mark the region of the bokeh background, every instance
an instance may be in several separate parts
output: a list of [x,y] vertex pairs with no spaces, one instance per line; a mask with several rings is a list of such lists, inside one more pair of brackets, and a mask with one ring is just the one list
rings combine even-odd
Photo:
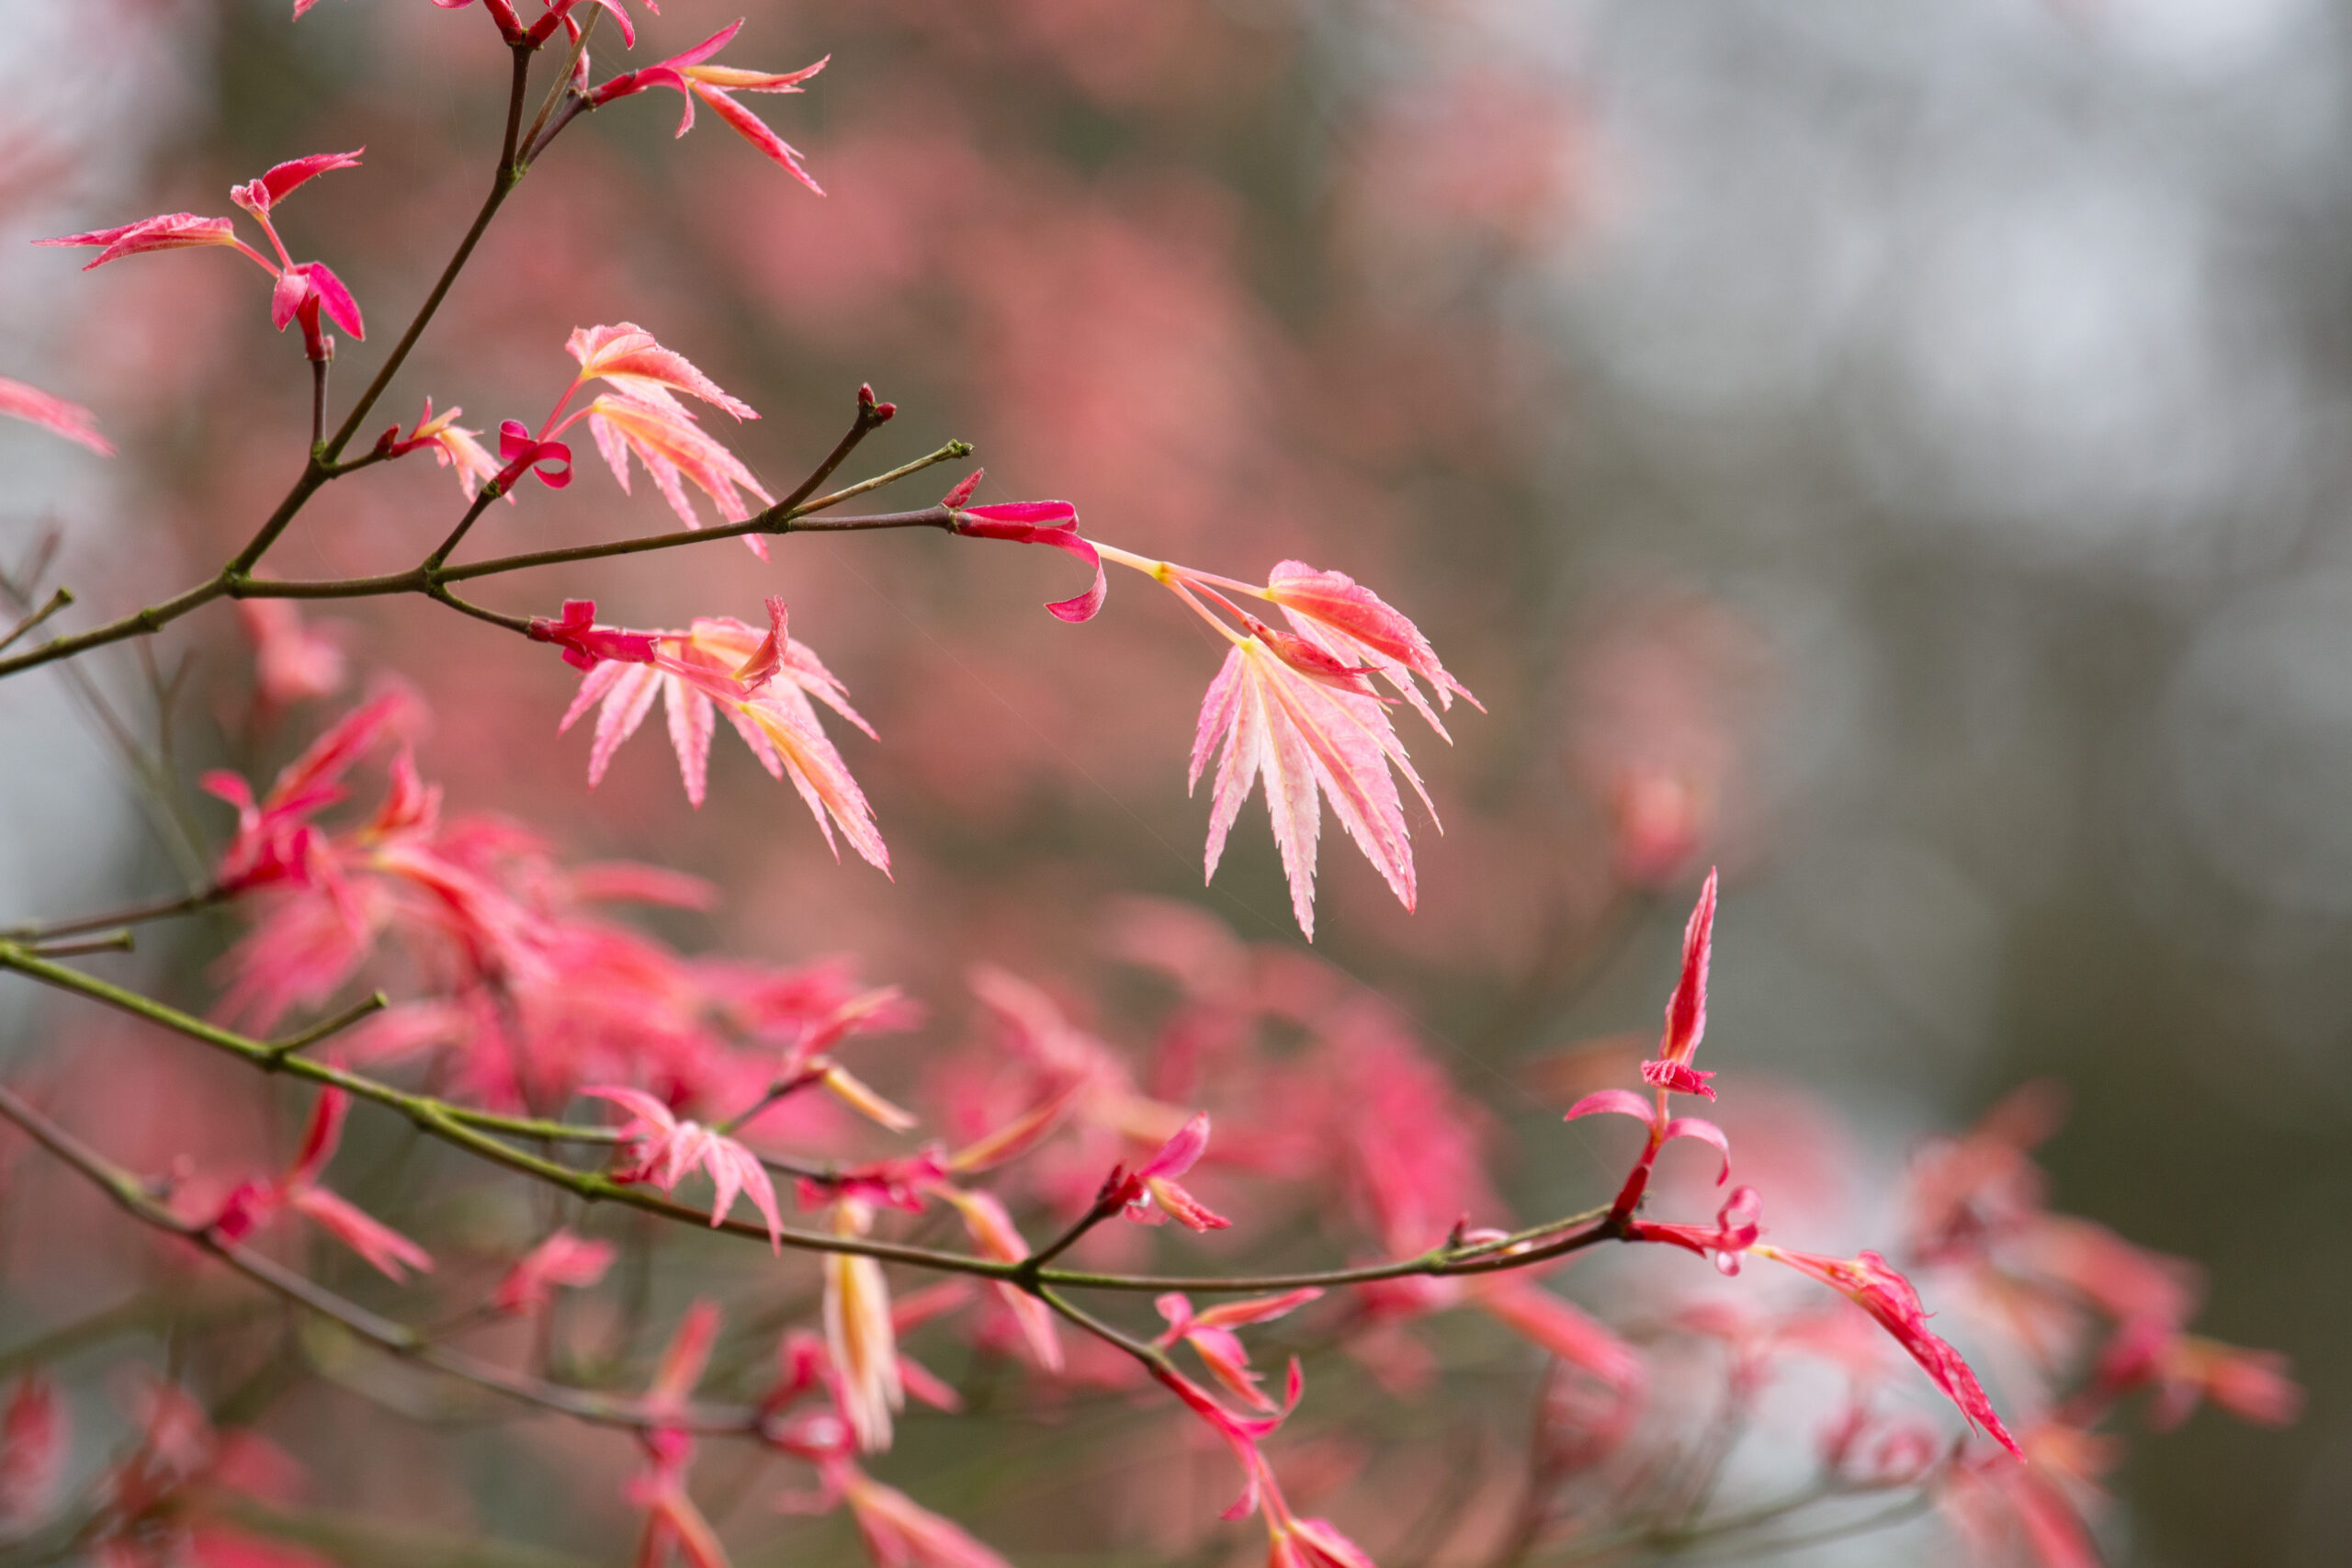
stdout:
[[[2075,1117],[2046,1151],[2061,1203],[2211,1269],[2209,1332],[2290,1352],[2313,1397],[2299,1427],[2260,1432],[2207,1417],[2132,1452],[2115,1537],[2131,1562],[2331,1564],[2352,1560],[2352,1358],[2340,1329],[2352,1292],[2352,16],[2323,0],[1959,0],[1906,6],[1610,0],[871,0],[860,6],[671,3],[639,51],[656,59],[751,11],[731,61],[779,70],[833,56],[805,97],[753,100],[828,187],[813,197],[705,117],[676,144],[666,96],[614,107],[570,132],[516,197],[377,423],[456,400],[474,425],[539,414],[568,378],[572,326],[633,319],[763,412],[735,447],[779,491],[834,441],[863,379],[902,411],[859,457],[879,468],[962,435],[989,468],[983,498],[1067,496],[1102,539],[1246,578],[1291,555],[1357,575],[1415,616],[1487,710],[1415,747],[1447,829],[1419,836],[1423,904],[1408,917],[1336,834],[1326,845],[1318,952],[1412,1014],[1517,1135],[1510,1187],[1528,1212],[1593,1200],[1604,1168],[1555,1113],[1598,1040],[1654,1027],[1683,907],[1707,863],[1725,868],[1709,1056],[1731,1078],[1816,1096],[1845,1125],[1857,1230],[1914,1143],[2036,1076],[2070,1086]],[[458,803],[551,823],[581,852],[650,857],[720,882],[725,904],[683,939],[777,958],[846,949],[956,1021],[970,961],[1082,979],[1107,897],[1146,892],[1197,903],[1252,942],[1297,942],[1257,805],[1206,891],[1183,761],[1217,649],[1176,604],[1129,576],[1094,625],[1063,626],[1036,607],[1076,588],[1061,558],[921,536],[786,541],[764,567],[733,545],[486,588],[487,603],[530,614],[582,593],[632,626],[741,615],[776,592],[883,737],[842,739],[895,851],[897,881],[830,859],[797,804],[722,739],[709,805],[692,812],[651,735],[587,793],[584,735],[554,736],[571,674],[494,629],[405,604],[334,610],[355,666],[402,674],[437,715],[421,757]],[[297,344],[268,333],[252,268],[214,254],[138,259],[89,276],[24,240],[174,209],[220,210],[224,186],[293,154],[367,144],[366,168],[308,186],[284,226],[352,284],[376,333],[337,369],[346,393],[370,368],[477,202],[505,67],[481,16],[403,0],[328,0],[291,28],[284,4],[6,0],[0,36],[0,369],[93,405],[126,456],[107,466],[25,427],[0,428],[0,547],[12,562],[57,524],[62,580],[107,614],[193,581],[249,533],[297,465],[308,390]],[[154,739],[149,676],[129,655],[0,687],[0,917],[61,912],[176,885],[226,815],[126,765],[93,702]],[[454,486],[419,459],[334,487],[272,558],[288,573],[382,570],[413,560],[455,517]],[[182,767],[279,758],[332,705],[255,726],[234,617],[208,612],[162,638]],[[481,548],[524,548],[668,526],[660,500],[583,463],[578,484],[487,516]]]

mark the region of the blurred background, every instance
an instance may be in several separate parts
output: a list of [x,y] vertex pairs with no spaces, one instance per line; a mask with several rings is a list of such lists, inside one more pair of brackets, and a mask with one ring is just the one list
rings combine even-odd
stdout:
[[[1967,0],[1909,6],[1561,0],[870,0],[856,6],[676,0],[644,23],[638,64],[752,13],[727,62],[778,71],[832,56],[805,96],[749,100],[809,162],[820,199],[704,116],[679,143],[666,94],[612,107],[571,130],[512,202],[374,424],[461,402],[469,426],[538,418],[569,379],[574,325],[636,321],[763,412],[731,443],[778,493],[833,444],[865,380],[901,412],[856,457],[859,474],[966,437],[989,470],[980,498],[1068,497],[1103,540],[1246,579],[1293,555],[1358,577],[1415,618],[1487,712],[1453,711],[1453,747],[1408,735],[1446,829],[1417,835],[1423,900],[1409,917],[1337,834],[1327,835],[1317,952],[1409,1013],[1515,1135],[1506,1184],[1526,1213],[1598,1201],[1605,1167],[1557,1112],[1611,1035],[1654,1030],[1684,910],[1708,863],[1725,873],[1708,1056],[1728,1082],[1805,1091],[1835,1111],[1851,1149],[1842,1232],[1792,1240],[1849,1250],[1910,1147],[2033,1077],[2068,1085],[2075,1115],[2045,1150],[2059,1203],[2211,1269],[2208,1332],[2289,1351],[2313,1397],[2300,1427],[2270,1433],[2207,1417],[2132,1451],[2113,1540],[2136,1564],[2352,1562],[2352,15],[2322,0]],[[586,736],[555,737],[572,675],[496,630],[413,604],[334,606],[355,683],[343,698],[257,721],[236,617],[207,611],[159,640],[177,767],[272,765],[380,669],[413,682],[437,716],[420,759],[458,804],[548,824],[581,854],[649,858],[718,880],[726,901],[688,940],[775,959],[849,950],[956,1021],[973,960],[1083,982],[1106,898],[1144,892],[1197,904],[1251,942],[1298,942],[1261,807],[1250,805],[1214,887],[1199,886],[1204,805],[1182,790],[1193,715],[1220,650],[1178,604],[1129,574],[1082,628],[1037,608],[1079,586],[1062,558],[922,536],[784,540],[764,566],[733,545],[488,585],[485,603],[537,615],[577,594],[633,626],[741,615],[775,592],[882,738],[836,734],[894,849],[896,881],[830,857],[796,801],[723,739],[698,813],[650,737],[585,790]],[[285,2],[0,1],[0,370],[89,404],[126,455],[108,466],[24,426],[0,428],[0,561],[62,528],[56,578],[107,615],[194,581],[246,536],[298,467],[309,392],[297,343],[267,333],[258,276],[229,256],[143,257],[89,275],[23,241],[172,209],[224,210],[223,188],[291,155],[367,144],[366,167],[306,187],[282,229],[350,283],[374,330],[336,368],[344,397],[370,371],[478,201],[506,67],[482,17],[404,0],[328,0],[290,28]],[[108,724],[155,736],[151,673],[129,653],[0,685],[0,918],[69,912],[182,885],[227,827],[226,812],[128,764]],[[412,562],[456,517],[454,485],[420,457],[333,487],[272,558],[288,575],[386,570]],[[583,461],[577,484],[486,515],[470,548],[502,551],[667,528],[667,508]],[[927,504],[945,471],[888,499]]]

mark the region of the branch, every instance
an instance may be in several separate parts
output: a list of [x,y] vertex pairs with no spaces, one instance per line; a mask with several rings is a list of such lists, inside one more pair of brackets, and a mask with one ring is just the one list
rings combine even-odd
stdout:
[[870,384],[860,387],[855,418],[852,426],[833,449],[794,491],[769,509],[789,514],[817,491],[818,487],[835,471],[862,441],[895,415],[895,405],[876,403]]
[[[0,678],[132,637],[152,634],[165,625],[228,592],[226,581],[217,577],[194,587],[171,599],[146,607],[82,633],[49,640],[17,655],[0,658]],[[317,486],[305,480],[298,481],[297,490],[278,509],[290,521],[289,502],[295,509]]]
[[[46,960],[17,943],[0,942],[0,966],[116,1008],[258,1066],[333,1087],[401,1113],[421,1130],[492,1163],[594,1201],[615,1202],[667,1219],[762,1242],[770,1240],[764,1224],[723,1218],[714,1223],[695,1208],[511,1145],[501,1137],[546,1143],[616,1143],[614,1131],[481,1111],[404,1090],[368,1077],[286,1052],[188,1014],[136,992]],[[1313,1286],[1336,1287],[1411,1276],[1451,1277],[1527,1268],[1607,1240],[1624,1239],[1624,1224],[1602,1208],[1542,1224],[1498,1240],[1460,1246],[1450,1241],[1417,1256],[1351,1268],[1275,1275],[1190,1277],[1037,1269],[936,1248],[783,1226],[781,1244],[804,1251],[849,1254],[1004,1282],[1042,1293],[1046,1287],[1159,1292],[1250,1293]]]
[[1089,1208],[1052,1240],[1023,1260],[1024,1280],[1035,1281],[1045,1267],[1081,1239],[1098,1224],[1114,1214],[1121,1206],[1108,1192],[1106,1183],[1106,1192],[1097,1196]]
[[[420,592],[468,615],[526,635],[530,621],[470,604],[448,591],[447,584],[534,568],[647,553],[752,534],[877,531],[918,526],[953,531],[953,517],[943,505],[910,512],[806,522],[811,514],[972,451],[970,444],[956,439],[905,465],[810,502],[790,498],[743,521],[708,529],[684,530],[606,543],[526,553],[454,567],[442,565],[492,497],[486,490],[445,542],[424,563],[404,571],[338,580],[287,581],[252,578],[247,572],[313,492],[328,481],[378,460],[374,454],[345,464],[332,460],[351,425],[305,468],[305,472],[251,544],[216,577],[175,597],[73,637],[52,639],[24,653],[0,660],[0,677],[152,632],[218,598],[345,599]],[[478,231],[469,239],[410,332],[412,339],[445,291]],[[847,436],[802,488],[820,482],[857,442]],[[380,389],[372,387],[353,417],[358,417]],[[868,429],[880,423],[861,411],[860,424]],[[477,231],[495,208],[486,207]]]
[[108,952],[128,952],[135,950],[135,934],[126,928],[101,936],[58,942],[53,944],[46,938],[37,949],[44,957],[53,958],[82,956]]
[[[515,159],[531,55],[529,49],[514,47],[506,120],[497,168],[485,202],[400,340],[332,437],[322,447],[313,462],[331,465],[340,457],[418,342],[503,204],[522,179],[524,171]],[[237,571],[248,571],[261,552],[253,550],[250,559],[241,556]]]
[[75,602],[75,597],[70,590],[62,586],[55,590],[50,599],[38,608],[26,613],[14,626],[0,637],[0,650],[10,646],[54,615]]
[[134,925],[155,919],[199,911],[225,899],[227,896],[223,889],[214,886],[194,893],[134,906],[123,909],[52,923],[28,923],[0,930],[0,940],[44,941],[98,930]]
[[379,989],[365,999],[342,1012],[269,1046],[273,1055],[283,1057],[302,1050],[334,1034],[387,1007],[390,1003],[386,993]]
[[642,1404],[559,1385],[458,1352],[435,1347],[421,1333],[345,1299],[290,1269],[220,1235],[211,1224],[186,1221],[155,1199],[134,1173],[108,1160],[5,1087],[0,1087],[0,1117],[13,1122],[139,1221],[203,1249],[248,1279],[393,1355],[522,1402],[593,1423],[637,1430],[678,1429],[718,1434],[755,1434],[762,1425],[759,1411],[749,1407],[664,1407],[650,1412]]
[[486,509],[504,492],[499,484],[492,482],[484,484],[447,538],[426,558],[420,569],[429,583],[433,581],[433,575],[444,563]]
[[512,85],[500,158],[489,196],[401,337],[332,437],[318,439],[318,427],[323,423],[324,370],[320,367],[314,385],[313,444],[301,473],[283,499],[243,547],[211,579],[169,599],[72,637],[52,639],[21,654],[0,660],[0,677],[131,637],[150,634],[201,605],[239,591],[253,570],[316,491],[330,481],[376,460],[371,455],[346,464],[337,461],[415,346],[505,199],[525,173],[515,157],[531,51],[514,49]]
[[[522,132],[508,159],[526,171],[543,147],[541,136],[558,102],[566,100],[568,111],[563,125],[578,111],[570,107],[570,99],[580,97],[573,89],[573,78],[603,13],[599,9],[592,8],[587,19],[572,39],[571,51],[528,129]],[[548,141],[563,129],[560,123],[546,136]]]
[[[845,532],[911,527],[953,528],[952,515],[942,505],[911,512],[807,522],[808,516],[941,463],[968,456],[973,449],[967,442],[951,441],[922,457],[831,494],[788,507],[780,502],[741,522],[707,529],[683,530],[608,543],[507,556],[442,570],[440,581],[459,581],[537,567],[644,553],[752,534],[777,536],[801,532]],[[413,574],[397,574],[373,581],[391,583]]]
[[1162,1375],[1174,1375],[1175,1370],[1167,1353],[1159,1347],[1135,1338],[1068,1301],[1053,1290],[1040,1287],[1036,1292],[1051,1309],[1082,1331],[1102,1339],[1136,1359],[1148,1370]]

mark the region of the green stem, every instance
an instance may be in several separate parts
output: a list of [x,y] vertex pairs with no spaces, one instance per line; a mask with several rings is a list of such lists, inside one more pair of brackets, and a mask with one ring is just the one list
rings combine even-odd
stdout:
[[[770,1239],[764,1224],[723,1218],[715,1221],[691,1207],[502,1142],[502,1137],[537,1142],[617,1142],[615,1134],[557,1122],[480,1111],[415,1093],[254,1040],[129,989],[46,960],[17,943],[0,942],[0,966],[127,1012],[257,1066],[335,1088],[402,1114],[420,1129],[481,1159],[594,1201],[613,1202],[673,1220],[762,1241]],[[1448,1243],[1414,1257],[1352,1268],[1284,1274],[1199,1277],[1112,1273],[1035,1268],[935,1248],[788,1227],[780,1230],[781,1245],[812,1252],[850,1254],[1001,1281],[1041,1292],[1050,1287],[1159,1292],[1249,1293],[1309,1287],[1338,1287],[1410,1276],[1453,1277],[1530,1267],[1623,1235],[1604,1209],[1546,1223],[1499,1240],[1459,1247]]]

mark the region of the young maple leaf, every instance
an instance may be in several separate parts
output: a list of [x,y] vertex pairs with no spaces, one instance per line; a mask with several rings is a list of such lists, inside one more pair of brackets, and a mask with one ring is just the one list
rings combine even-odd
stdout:
[[844,1461],[837,1467],[840,1492],[850,1508],[871,1559],[880,1568],[1010,1568],[1005,1560],[949,1519],[921,1506],[901,1492],[877,1482]]
[[579,382],[601,378],[631,399],[680,412],[685,412],[673,394],[681,391],[715,405],[741,420],[760,417],[750,405],[726,392],[682,355],[663,347],[649,331],[626,321],[575,329],[565,346],[580,364]]
[[1642,1077],[1655,1091],[1651,1100],[1624,1089],[1601,1089],[1583,1097],[1565,1115],[1568,1122],[1597,1113],[1624,1114],[1648,1123],[1651,1134],[1613,1205],[1619,1216],[1630,1215],[1640,1201],[1658,1154],[1668,1140],[1688,1137],[1713,1145],[1723,1156],[1717,1186],[1728,1180],[1730,1159],[1727,1137],[1713,1122],[1700,1117],[1672,1117],[1668,1096],[1680,1094],[1716,1098],[1707,1080],[1715,1075],[1689,1065],[1704,1032],[1707,981],[1719,879],[1712,868],[1686,926],[1680,974],[1667,1008],[1659,1057],[1642,1064]]
[[113,456],[114,448],[96,428],[96,416],[87,409],[25,383],[0,376],[0,414],[31,423],[83,446],[102,457]]
[[658,1568],[667,1561],[673,1545],[690,1568],[729,1568],[721,1540],[692,1498],[686,1483],[695,1444],[688,1427],[670,1422],[684,1415],[691,1394],[703,1375],[720,1326],[720,1308],[709,1299],[697,1299],[687,1310],[657,1364],[642,1406],[661,1423],[639,1432],[649,1463],[629,1483],[626,1496],[646,1515],[635,1561],[639,1568]]
[[[463,409],[454,405],[436,415],[428,396],[417,423],[403,436],[396,424],[385,431],[375,446],[377,456],[394,459],[422,448],[431,447],[439,467],[455,468],[466,501],[473,501],[482,482],[499,479],[503,465],[478,441],[479,432],[455,424]],[[503,494],[510,506],[516,503],[511,486]]]
[[825,68],[831,56],[792,73],[765,73],[709,63],[711,57],[731,41],[743,24],[740,18],[677,56],[611,78],[587,94],[592,107],[660,86],[680,91],[685,104],[676,136],[683,137],[693,126],[697,99],[711,107],[737,132],[818,195],[824,193],[801,162],[798,152],[729,96],[732,92],[799,93],[803,83]]
[[1189,1343],[1222,1385],[1254,1410],[1275,1415],[1280,1409],[1260,1386],[1261,1376],[1250,1368],[1247,1351],[1234,1331],[1239,1327],[1272,1320],[1322,1297],[1322,1290],[1306,1287],[1281,1294],[1221,1303],[1204,1312],[1195,1312],[1188,1297],[1175,1292],[1157,1297],[1155,1305],[1170,1325],[1155,1341],[1161,1348],[1170,1348],[1181,1340]]
[[1194,1232],[1229,1228],[1231,1221],[1203,1205],[1176,1179],[1189,1172],[1206,1149],[1210,1129],[1209,1116],[1204,1111],[1192,1116],[1155,1154],[1131,1172],[1115,1171],[1106,1186],[1105,1202],[1115,1204],[1125,1218],[1155,1226],[1171,1216]]
[[231,1243],[239,1242],[266,1226],[277,1213],[288,1210],[299,1213],[329,1232],[395,1282],[406,1282],[406,1270],[432,1271],[434,1261],[423,1247],[317,1183],[338,1145],[350,1104],[347,1092],[332,1087],[321,1090],[298,1155],[285,1172],[268,1182],[247,1181],[232,1191],[210,1224],[215,1233]]
[[592,1286],[601,1280],[616,1255],[611,1242],[582,1239],[567,1226],[555,1231],[515,1263],[502,1279],[490,1300],[492,1309],[510,1317],[533,1315],[548,1309],[557,1286],[582,1288]]
[[0,1528],[15,1531],[39,1520],[51,1505],[62,1481],[71,1445],[71,1423],[52,1384],[37,1371],[22,1378],[0,1416]]
[[784,602],[770,598],[771,626],[766,635],[732,617],[697,618],[686,631],[653,633],[659,651],[651,663],[602,662],[591,668],[559,728],[566,730],[593,705],[601,705],[588,770],[591,787],[600,781],[618,746],[638,730],[658,694],[664,699],[670,733],[688,799],[697,807],[704,802],[715,716],[722,714],[773,777],[792,781],[838,856],[835,827],[865,860],[888,874],[889,858],[865,798],[819,722],[812,697],[873,738],[873,728],[847,703],[845,689],[806,645],[786,636]]
[[780,1252],[781,1218],[772,1181],[761,1161],[740,1143],[695,1122],[680,1119],[650,1093],[623,1086],[593,1086],[579,1092],[614,1103],[630,1114],[622,1134],[633,1146],[629,1162],[613,1174],[616,1181],[649,1181],[668,1195],[688,1173],[698,1168],[707,1172],[715,1187],[710,1224],[716,1228],[725,1218],[739,1193],[749,1196],[766,1224],[774,1250]]
[[238,618],[254,646],[257,695],[263,704],[273,706],[331,695],[344,684],[347,671],[340,636],[343,627],[338,624],[306,625],[292,600],[248,599],[237,602]]
[[[710,499],[724,523],[742,523],[753,515],[741,492],[747,491],[770,506],[775,500],[748,468],[676,403],[666,406],[619,393],[606,393],[593,400],[586,412],[593,437],[625,493],[631,490],[628,457],[634,454],[685,527],[696,530],[703,525],[683,486],[689,480]],[[754,555],[766,559],[766,541],[755,533],[741,536]]]
[[100,252],[83,270],[125,256],[153,251],[216,246],[237,249],[273,277],[272,324],[280,331],[299,320],[303,326],[307,355],[317,361],[332,358],[332,345],[320,326],[322,313],[357,339],[365,340],[364,326],[356,301],[336,275],[322,262],[294,263],[270,217],[277,202],[308,180],[333,170],[358,167],[362,148],[349,152],[315,154],[280,163],[257,178],[231,188],[231,198],[259,223],[278,257],[275,263],[237,237],[231,220],[182,212],[159,215],[128,224],[33,242],[43,246],[93,246]]
[[[688,530],[702,526],[684,486],[690,481],[707,495],[726,523],[743,522],[752,516],[744,492],[772,505],[775,500],[744,464],[702,427],[678,395],[683,393],[721,409],[739,420],[760,417],[748,404],[728,393],[683,355],[664,347],[642,328],[627,321],[575,329],[565,345],[581,367],[534,437],[518,426],[507,444],[520,450],[526,443],[554,444],[563,432],[583,418],[625,494],[630,491],[629,457],[634,454]],[[601,379],[613,389],[566,413],[582,388]],[[766,543],[757,535],[745,535],[745,544],[763,559]]]
[[1928,1328],[1922,1301],[1909,1280],[1874,1251],[1864,1251],[1853,1259],[1833,1258],[1756,1243],[1747,1249],[1755,1255],[1775,1260],[1843,1293],[1885,1328],[1956,1405],[1972,1427],[1981,1428],[2022,1461],[2025,1451],[2003,1425],[1984,1389],[1958,1351]]
[[[836,1396],[863,1451],[887,1450],[892,1444],[892,1413],[903,1407],[905,1395],[888,1284],[879,1263],[872,1258],[845,1252],[830,1252],[825,1256],[822,1312],[828,1354],[840,1380]],[[852,1237],[864,1235],[871,1224],[871,1211],[856,1200],[844,1200],[834,1205],[833,1230],[838,1236]]]
[[[1031,1250],[1000,1201],[988,1192],[961,1190],[944,1180],[928,1184],[923,1190],[955,1207],[979,1255],[999,1262],[1018,1263],[1028,1258]],[[1011,1312],[1035,1360],[1048,1371],[1059,1371],[1065,1363],[1053,1315],[1043,1300],[1001,1280],[993,1284],[1001,1301]]]
[[1269,575],[1267,595],[1283,609],[1295,631],[1347,662],[1369,665],[1393,684],[1442,736],[1445,732],[1419,689],[1415,677],[1427,682],[1446,709],[1457,694],[1484,712],[1476,698],[1442,667],[1430,643],[1409,619],[1344,573],[1317,570],[1300,560],[1279,562]]
[[1357,673],[1317,669],[1254,630],[1234,645],[1204,698],[1187,786],[1194,788],[1221,742],[1205,853],[1205,875],[1213,878],[1231,826],[1254,786],[1261,779],[1301,930],[1311,942],[1319,800],[1328,798],[1338,819],[1408,911],[1415,907],[1416,883],[1408,837],[1392,766],[1410,784],[1435,822],[1434,808],[1392,727],[1385,708]]

